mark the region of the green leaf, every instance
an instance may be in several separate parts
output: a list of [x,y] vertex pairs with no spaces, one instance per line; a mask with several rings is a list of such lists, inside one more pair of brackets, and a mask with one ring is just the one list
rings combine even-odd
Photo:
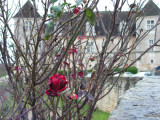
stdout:
[[51,3],[54,3],[58,1],[59,0],[51,0]]
[[53,14],[48,14],[49,19],[50,18],[54,18],[56,16]]
[[44,36],[44,40],[49,40],[51,36],[49,33],[48,35],[46,35]]
[[47,25],[46,29],[45,30],[44,40],[46,40],[50,39],[52,33],[54,29],[54,21],[52,19]]
[[61,15],[62,11],[62,7],[60,6],[53,6],[52,8],[51,6],[51,10],[50,8],[51,12],[54,12],[59,18]]
[[68,8],[72,9],[70,8],[76,8],[76,5],[71,6]]
[[66,6],[64,5],[70,6],[72,4],[65,2],[62,4],[60,5],[62,6]]
[[96,16],[94,12],[92,12],[94,11],[88,8],[87,10],[86,8],[86,16],[88,20],[91,25],[96,25]]
[[78,6],[85,0],[76,0],[76,5]]

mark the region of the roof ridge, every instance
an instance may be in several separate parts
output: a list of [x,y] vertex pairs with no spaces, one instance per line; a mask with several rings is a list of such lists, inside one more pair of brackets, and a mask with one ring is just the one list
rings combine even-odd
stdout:
[[37,9],[34,11],[33,12],[34,8],[33,4],[29,1],[31,0],[27,0],[25,4],[24,4],[13,18],[22,17],[27,18],[32,17],[30,18],[39,17],[37,18],[42,17],[40,15],[37,11]]
[[143,8],[143,10],[146,14],[144,15],[148,16],[152,16],[159,15],[160,11],[160,8],[152,1],[154,0],[149,0]]

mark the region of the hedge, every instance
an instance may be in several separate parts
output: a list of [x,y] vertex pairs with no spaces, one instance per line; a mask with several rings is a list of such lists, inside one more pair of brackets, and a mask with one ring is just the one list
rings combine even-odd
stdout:
[[[129,67],[128,70],[127,68],[125,72],[132,72],[130,73],[134,74],[138,73],[138,69],[136,67],[132,66],[133,67]],[[115,71],[117,72],[121,71],[123,68],[119,68]]]
[[132,72],[130,73],[134,74],[138,73],[138,69],[136,67],[132,66],[133,67],[129,67],[126,71],[127,72]]

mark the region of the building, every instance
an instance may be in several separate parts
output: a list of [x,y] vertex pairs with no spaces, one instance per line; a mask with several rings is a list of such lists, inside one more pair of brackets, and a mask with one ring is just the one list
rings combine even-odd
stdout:
[[[159,39],[160,39],[160,33],[159,35],[160,29],[160,25],[156,26],[158,27],[152,27],[155,26],[157,24],[159,24],[160,12],[160,10],[156,4],[151,0],[149,0],[149,2],[145,5],[143,9],[145,16],[140,18],[139,19],[136,24],[137,27],[140,24],[139,28],[136,30],[137,32],[138,33],[136,37],[138,37],[138,35],[141,31],[141,34],[145,33],[147,30],[151,30],[150,31],[147,36],[145,36],[142,40],[142,41],[136,48],[136,58],[146,49],[152,45]],[[136,62],[136,66],[141,70],[151,70],[155,67],[156,67],[160,65],[160,47],[156,46],[147,52],[140,60]],[[140,23],[141,21],[141,25]]]
[[[149,0],[149,1],[144,7],[142,10],[140,9],[141,12],[143,12],[143,16],[137,18],[136,22],[132,21],[128,27],[126,23],[128,14],[129,11],[123,11],[117,15],[115,23],[115,27],[113,31],[112,37],[115,40],[111,43],[109,48],[107,52],[109,53],[112,48],[127,34],[130,38],[128,46],[124,49],[118,45],[117,50],[112,51],[112,54],[109,55],[107,60],[110,60],[113,56],[115,54],[119,54],[119,53],[121,49],[121,54],[128,52],[131,48],[130,48],[135,41],[141,37],[143,38],[141,38],[142,42],[136,46],[130,55],[129,57],[128,55],[129,61],[127,62],[132,62],[140,56],[142,52],[149,47],[154,44],[155,41],[159,39],[160,39],[160,34],[156,34],[156,40],[155,38],[155,31],[160,32],[160,26],[154,27],[159,20],[159,16],[160,10],[156,4],[151,0]],[[35,40],[36,35],[34,36],[35,30],[40,28],[41,24],[41,20],[42,18],[40,15],[31,3],[32,2],[28,1],[26,3],[14,17],[15,23],[15,36],[20,40],[24,42],[28,40],[28,36]],[[86,25],[85,30],[83,30],[81,34],[77,39],[81,39],[82,38],[80,37],[84,35],[88,37],[88,41],[86,54],[86,58],[88,58],[93,55],[97,53],[97,51],[95,51],[96,46],[92,40],[91,39],[90,34],[91,36],[90,31],[92,31],[92,36],[95,36],[97,45],[99,48],[99,50],[101,50],[104,44],[104,39],[106,39],[105,33],[102,26],[101,26],[98,22],[96,26],[91,26],[87,21]],[[160,65],[159,60],[160,62],[160,48],[157,46],[148,51],[145,55],[134,64],[140,71],[146,71],[151,70],[155,67]],[[106,29],[109,29],[110,25],[112,21],[111,20],[112,12],[108,11],[100,11],[101,15],[103,22],[104,20],[104,25]],[[95,61],[90,64],[88,64],[90,70],[96,63],[96,61]],[[150,32],[144,37],[142,37],[142,33],[144,33],[149,30]],[[127,31],[123,28],[127,26],[130,30],[131,28],[130,32]],[[140,14],[138,13],[133,13],[133,15],[136,14]],[[25,49],[25,46],[21,46],[24,47]],[[27,30],[27,35],[26,33]]]
[[[42,18],[35,8],[31,3],[30,1],[27,1],[21,9],[17,12],[13,18],[14,20],[14,30],[15,38],[17,38],[21,44],[22,49],[26,50],[26,44],[24,43],[30,42],[31,45],[35,38],[36,39],[37,39],[37,35],[35,35],[37,30],[40,29]],[[33,39],[30,41],[28,40]]]

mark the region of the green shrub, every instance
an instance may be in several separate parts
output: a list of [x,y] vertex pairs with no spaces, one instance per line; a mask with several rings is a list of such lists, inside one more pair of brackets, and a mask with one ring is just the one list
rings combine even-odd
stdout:
[[132,66],[133,67],[129,67],[126,71],[127,72],[132,72],[130,73],[134,74],[138,73],[138,69],[136,67]]
[[122,70],[122,68],[117,68],[116,72],[118,72]]

